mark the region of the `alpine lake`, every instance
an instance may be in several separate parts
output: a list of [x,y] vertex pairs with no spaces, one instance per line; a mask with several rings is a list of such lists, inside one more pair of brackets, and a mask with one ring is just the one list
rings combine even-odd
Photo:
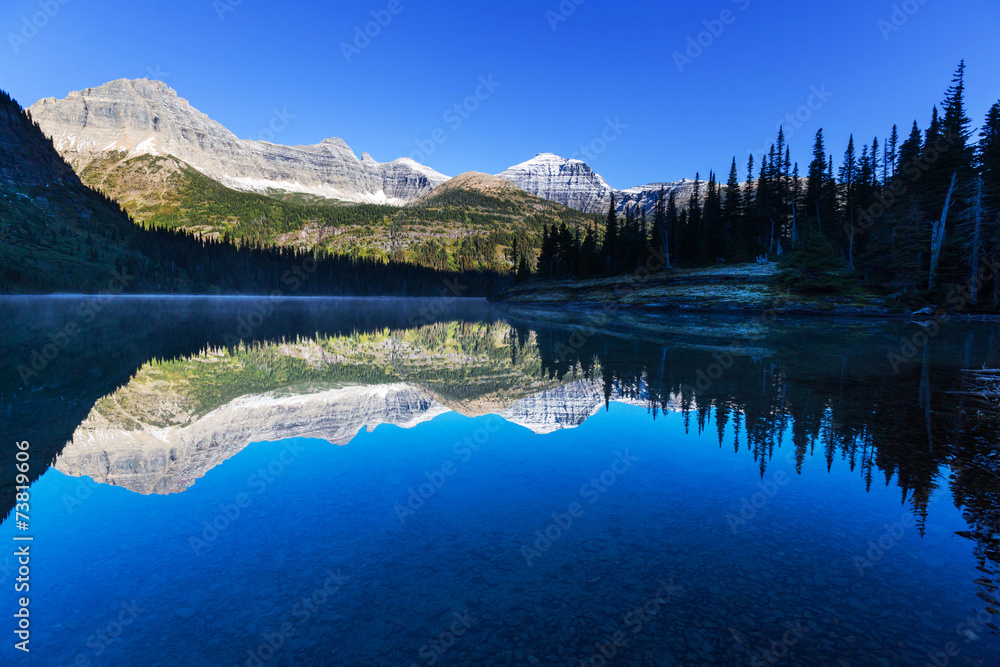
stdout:
[[[0,298],[0,503],[0,584],[4,630],[0,663],[87,667],[91,665],[501,665],[997,665],[1000,658],[1000,406],[982,387],[981,369],[1000,369],[1000,324],[750,315],[636,314],[519,308],[462,299],[293,299],[53,296]],[[30,654],[14,647],[27,626]]]

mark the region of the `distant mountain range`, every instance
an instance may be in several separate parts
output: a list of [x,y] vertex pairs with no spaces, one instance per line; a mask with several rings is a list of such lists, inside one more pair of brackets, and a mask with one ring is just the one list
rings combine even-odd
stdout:
[[167,85],[158,81],[121,79],[73,93],[62,99],[44,98],[28,108],[30,113],[66,160],[78,170],[110,154],[130,158],[143,155],[173,156],[226,186],[239,190],[265,192],[271,190],[305,193],[343,201],[404,205],[449,179],[445,176],[406,157],[383,165],[364,153],[360,161],[341,139],[331,138],[311,146],[283,146],[265,141],[243,140],[189,104]]
[[[52,142],[14,99],[0,90],[0,294],[68,292],[211,293],[275,294],[290,289],[298,295],[438,295],[443,279],[456,275],[451,262],[461,254],[463,268],[476,267],[473,256],[488,256],[484,264],[495,265],[504,253],[495,245],[477,244],[476,251],[452,254],[439,246],[430,256],[433,261],[384,261],[389,258],[367,256],[349,243],[346,250],[313,258],[313,253],[281,247],[298,245],[293,238],[282,244],[281,231],[291,236],[310,233],[303,224],[316,216],[324,225],[318,233],[383,243],[383,234],[372,232],[371,224],[387,225],[386,215],[413,211],[418,229],[425,225],[420,216],[440,217],[439,209],[463,221],[468,212],[440,205],[438,209],[400,208],[368,204],[314,206],[231,190],[174,158],[143,155],[131,159],[120,169],[93,169],[96,160],[78,172],[59,155]],[[237,211],[247,223],[233,243],[214,241],[195,222],[215,222],[223,228],[238,226],[232,217]],[[462,274],[469,294],[485,295],[491,273]],[[132,169],[137,175],[132,181],[145,184],[151,198],[141,205],[124,195],[136,192],[122,182]],[[534,213],[529,203],[517,209],[502,201],[504,218],[525,223]],[[290,280],[308,256],[313,269],[306,280]],[[539,199],[558,214],[586,218],[585,214]],[[152,214],[140,226],[128,214],[137,207]],[[399,224],[396,237],[403,237],[406,228]],[[533,218],[534,232],[542,224]],[[420,259],[397,255],[398,260]]]
[[651,211],[662,187],[667,195],[673,190],[680,201],[686,202],[693,191],[694,181],[687,179],[672,182],[652,183],[623,190],[614,189],[584,161],[563,158],[551,153],[541,153],[530,160],[511,167],[499,174],[525,191],[581,211],[592,213],[607,213],[613,194],[616,202],[616,208],[620,213],[627,207],[637,206]]
[[[73,92],[63,99],[45,98],[30,106],[29,112],[61,154],[80,173],[90,173],[89,184],[104,188],[108,175],[128,161],[143,156],[170,157],[177,160],[166,171],[186,165],[230,189],[276,196],[298,195],[355,203],[409,205],[425,197],[436,187],[448,181],[448,177],[407,157],[380,164],[365,152],[360,160],[342,139],[332,137],[312,146],[284,146],[266,141],[241,139],[197,109],[161,81],[119,79],[97,87]],[[542,153],[499,174],[525,192],[588,213],[605,213],[614,194],[619,210],[634,205],[650,208],[661,187],[687,201],[694,182],[689,180],[650,184],[616,191],[583,161],[565,159],[550,153]],[[140,177],[132,170],[129,188],[146,193],[166,175],[159,169]]]

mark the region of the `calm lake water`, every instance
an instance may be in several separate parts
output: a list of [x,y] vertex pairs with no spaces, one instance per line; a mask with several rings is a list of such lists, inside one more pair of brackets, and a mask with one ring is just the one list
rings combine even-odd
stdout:
[[[91,299],[0,298],[0,427],[4,441],[0,470],[0,598],[7,627],[0,650],[2,664],[73,665],[994,665],[999,664],[1000,497],[997,404],[977,395],[975,369],[1000,367],[1000,325],[952,323],[939,331],[903,321],[582,313],[503,309],[477,300]],[[14,649],[17,602],[15,537],[30,535],[30,655]],[[15,442],[30,441],[30,528],[19,531],[15,519]]]

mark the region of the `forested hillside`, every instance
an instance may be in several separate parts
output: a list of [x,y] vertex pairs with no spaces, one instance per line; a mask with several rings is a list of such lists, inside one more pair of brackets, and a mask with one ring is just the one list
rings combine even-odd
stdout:
[[193,232],[133,223],[116,201],[84,185],[16,101],[0,91],[0,293],[101,292],[238,293],[265,295],[440,295],[450,283],[461,296],[484,295],[495,276],[484,273],[447,273],[406,263],[358,257],[337,257],[320,250],[267,247],[251,237],[237,245],[225,239],[202,238]]
[[171,156],[136,156],[116,153],[103,160],[95,160],[80,170],[82,181],[114,198],[137,220],[158,228],[187,230],[208,238],[253,245],[324,250],[337,255],[369,260],[409,262],[443,271],[508,271],[514,267],[513,246],[535,255],[540,251],[543,225],[565,222],[574,230],[596,223],[597,217],[536,197],[511,186],[488,195],[471,186],[443,186],[412,206],[402,207],[368,204],[353,204],[288,193],[251,193],[231,189]]
[[[951,307],[1000,312],[1000,101],[992,107],[977,132],[965,110],[965,63],[961,63],[940,107],[935,106],[924,130],[915,120],[907,132],[894,125],[885,137],[863,143],[852,136],[836,170],[821,129],[816,133],[811,160],[805,170],[793,161],[782,131],[759,166],[750,155],[742,182],[736,158],[732,160],[725,188],[714,171],[705,182],[699,180],[688,202],[662,195],[652,211],[628,209],[623,220],[612,207],[601,230],[578,241],[561,229],[547,227],[534,276],[542,278],[579,278],[632,272],[651,256],[664,256],[663,267],[693,267],[751,261],[782,261],[785,285],[803,291],[843,291],[858,285],[909,305],[932,301]],[[519,278],[526,279],[532,264],[524,261]]]

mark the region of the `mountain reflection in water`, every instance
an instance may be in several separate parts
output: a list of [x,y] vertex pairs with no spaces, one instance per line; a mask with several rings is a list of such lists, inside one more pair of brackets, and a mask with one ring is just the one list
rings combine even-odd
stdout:
[[[358,433],[386,424],[410,430],[452,412],[473,418],[493,414],[542,436],[576,428],[620,402],[643,409],[650,421],[676,415],[698,442],[752,457],[764,491],[789,477],[846,464],[859,491],[892,486],[922,537],[941,494],[948,494],[968,524],[956,539],[970,540],[981,575],[967,585],[979,595],[987,619],[975,636],[994,635],[1000,497],[997,401],[977,393],[972,369],[1000,367],[1000,327],[993,324],[953,325],[930,337],[919,349],[906,346],[920,328],[900,321],[732,318],[703,316],[621,316],[602,322],[587,313],[497,310],[482,302],[346,300],[278,303],[256,326],[244,326],[259,304],[237,300],[120,301],[107,306],[39,370],[30,365],[32,354],[78,316],[79,304],[9,300],[0,304],[4,322],[34,322],[23,330],[4,332],[10,348],[0,369],[5,441],[31,439],[39,463],[51,456],[58,471],[142,494],[183,494],[254,442],[310,437],[350,447]],[[757,498],[725,509],[734,534],[757,513]],[[5,511],[13,502],[5,455],[3,476]],[[990,655],[988,638],[964,655]],[[871,554],[860,558],[859,572],[875,563]],[[739,629],[731,630],[737,645],[743,644]]]

